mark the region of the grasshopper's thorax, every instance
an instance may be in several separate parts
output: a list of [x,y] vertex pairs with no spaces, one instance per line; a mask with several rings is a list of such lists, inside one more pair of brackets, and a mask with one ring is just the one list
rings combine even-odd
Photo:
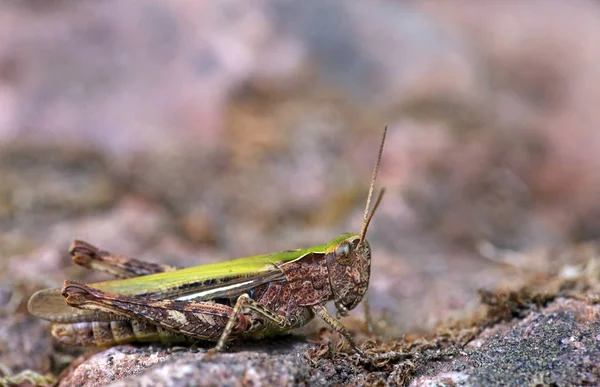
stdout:
[[351,235],[338,244],[333,251],[326,256],[326,261],[329,279],[329,283],[335,304],[339,314],[346,315],[348,311],[356,307],[363,298],[367,290],[369,282],[371,261],[371,252],[369,243],[364,239],[361,243],[359,235]]

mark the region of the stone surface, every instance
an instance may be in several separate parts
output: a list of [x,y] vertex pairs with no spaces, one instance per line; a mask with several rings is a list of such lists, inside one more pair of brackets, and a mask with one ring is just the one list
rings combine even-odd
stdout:
[[500,323],[483,330],[462,349],[456,349],[451,356],[424,355],[430,359],[408,361],[399,359],[380,366],[357,362],[355,356],[330,358],[322,354],[315,357],[313,345],[294,337],[238,345],[208,360],[204,359],[204,349],[119,346],[91,356],[80,365],[74,367],[60,382],[60,386],[79,385],[143,386],[228,385],[360,385],[371,382],[382,382],[389,385],[402,385],[409,381],[411,386],[453,385],[460,386],[494,386],[539,384],[552,385],[595,385],[599,384],[600,346],[600,306],[579,300],[559,298],[545,307],[525,313],[524,317]]
[[76,367],[60,382],[61,387],[74,385],[89,386],[111,384],[117,386],[215,385],[236,385],[240,384],[259,385],[290,385],[307,383],[318,376],[312,372],[309,362],[305,359],[304,354],[309,345],[301,340],[290,338],[282,338],[261,343],[237,345],[234,352],[220,354],[209,360],[204,359],[205,349],[173,348],[152,346],[148,347],[118,346],[92,356],[82,364]]
[[465,348],[465,355],[448,362],[433,364],[417,372],[427,375],[418,377],[411,382],[410,386],[423,386],[447,383],[451,380],[458,386],[550,385],[567,386],[600,384],[600,305],[576,300],[559,299],[543,309],[532,313],[523,319],[500,324],[484,331]]

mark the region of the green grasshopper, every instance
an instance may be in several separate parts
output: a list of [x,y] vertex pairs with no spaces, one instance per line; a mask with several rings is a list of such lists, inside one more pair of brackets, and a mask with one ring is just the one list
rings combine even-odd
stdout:
[[212,353],[221,351],[230,339],[258,339],[277,335],[305,325],[317,315],[344,338],[356,352],[361,353],[351,335],[340,322],[327,312],[325,305],[328,301],[334,301],[338,316],[345,316],[361,302],[368,288],[371,262],[371,248],[365,237],[370,222],[383,196],[384,188],[380,192],[371,212],[369,210],[387,131],[385,127],[371,181],[360,234],[344,233],[329,242],[309,248],[235,259],[223,262],[178,269],[170,266],[145,262],[103,251],[85,242],[76,241],[69,247],[74,263],[92,269],[107,272],[121,279],[87,285],[73,281],[65,281],[62,289],[47,289],[36,292],[28,302],[28,309],[33,315],[54,322],[51,333],[60,343],[77,346],[106,346],[134,342],[155,342],[172,343],[196,340],[218,342]]

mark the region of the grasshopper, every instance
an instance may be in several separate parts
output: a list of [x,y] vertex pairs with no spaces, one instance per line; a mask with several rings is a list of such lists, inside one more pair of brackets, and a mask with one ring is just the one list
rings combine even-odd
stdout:
[[329,242],[309,248],[235,259],[223,262],[181,269],[169,266],[145,262],[107,252],[81,241],[74,241],[69,250],[74,263],[94,270],[105,271],[121,279],[90,284],[66,281],[61,289],[45,289],[34,294],[28,302],[30,314],[53,322],[52,334],[60,343],[77,346],[108,346],[133,342],[154,342],[173,343],[198,340],[217,342],[211,353],[222,351],[228,341],[235,339],[259,339],[285,333],[302,326],[318,316],[343,337],[357,353],[361,353],[350,334],[341,323],[327,312],[325,305],[328,301],[334,301],[338,317],[345,316],[361,302],[368,288],[371,262],[371,248],[365,237],[368,227],[385,190],[381,190],[371,212],[370,206],[387,130],[387,126],[384,130],[372,176],[360,234],[344,233]]

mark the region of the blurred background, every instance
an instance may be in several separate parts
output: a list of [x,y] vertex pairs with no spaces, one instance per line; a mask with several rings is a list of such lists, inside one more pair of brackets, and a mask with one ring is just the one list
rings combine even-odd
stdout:
[[[185,266],[323,243],[343,231],[359,231],[370,176],[384,124],[390,125],[377,186],[389,189],[369,230],[373,259],[369,296],[380,333],[392,337],[407,332],[424,332],[449,319],[465,317],[477,307],[479,288],[516,287],[585,260],[589,250],[577,247],[600,236],[600,108],[600,3],[593,1],[373,1],[367,2],[301,1],[107,1],[27,0],[0,3],[0,362],[13,371],[25,368],[48,370],[52,345],[46,324],[26,315],[26,300],[35,289],[61,286],[63,279],[97,280],[105,277],[72,266],[66,250],[73,239],[82,239],[109,251],[152,261]],[[350,318],[361,320],[360,307]]]

